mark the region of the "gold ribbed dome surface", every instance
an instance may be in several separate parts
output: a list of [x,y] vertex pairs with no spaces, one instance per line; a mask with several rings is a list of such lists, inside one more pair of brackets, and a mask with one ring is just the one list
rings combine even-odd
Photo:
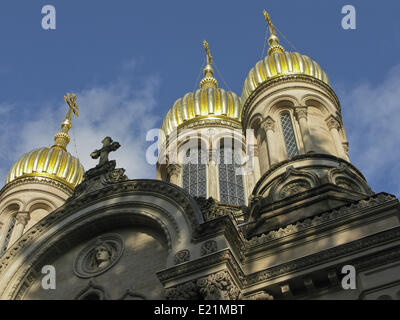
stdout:
[[42,147],[44,148],[39,148],[25,154],[17,161],[13,165],[6,179],[6,184],[23,177],[42,177],[51,178],[63,183],[73,189],[83,180],[84,169],[79,160],[66,151],[60,148],[53,148]]
[[329,85],[329,80],[327,75],[317,62],[314,61],[307,56],[296,52],[277,52],[267,56],[262,60],[259,61],[250,71],[244,83],[241,98],[243,104],[246,100],[257,87],[266,81],[280,76],[301,75],[305,75],[313,77],[320,80]]
[[269,48],[266,57],[258,62],[250,71],[244,82],[241,98],[241,103],[244,105],[249,96],[262,84],[271,79],[282,77],[290,78],[292,76],[301,75],[309,76],[319,80],[329,85],[329,80],[327,75],[318,63],[306,56],[296,52],[286,52],[283,46],[279,44],[279,39],[277,35],[276,30],[267,11],[264,9],[264,15],[269,27],[270,35],[268,40]]
[[79,160],[68,152],[66,148],[70,140],[68,133],[71,127],[71,119],[72,115],[78,116],[78,112],[79,108],[76,103],[77,96],[68,94],[64,98],[69,107],[65,119],[61,124],[61,131],[55,134],[54,138],[55,144],[51,147],[44,147],[36,149],[24,154],[21,158],[14,163],[6,179],[6,185],[16,180],[24,178],[31,177],[40,180],[44,178],[50,178],[62,183],[73,190],[83,179],[84,169]]
[[161,128],[167,136],[176,129],[183,125],[190,120],[199,119],[213,119],[217,118],[221,119],[239,121],[241,120],[240,104],[238,96],[234,93],[220,88],[209,87],[204,89],[199,89],[194,92],[187,93],[185,96],[177,100],[176,101],[165,117]]
[[175,130],[197,120],[207,121],[208,120],[221,120],[234,122],[239,125],[241,120],[241,107],[239,97],[233,92],[218,88],[218,81],[213,77],[212,58],[209,47],[208,42],[204,39],[203,44],[206,53],[207,63],[203,71],[204,77],[200,82],[200,88],[193,92],[188,93],[176,101],[165,117],[161,128],[166,136]]

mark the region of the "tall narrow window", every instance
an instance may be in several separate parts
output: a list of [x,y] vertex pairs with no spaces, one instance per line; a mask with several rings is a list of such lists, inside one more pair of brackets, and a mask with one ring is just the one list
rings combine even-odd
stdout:
[[219,178],[220,200],[222,202],[237,205],[244,205],[244,194],[243,177],[241,174],[241,169],[237,164],[241,163],[241,154],[234,154],[233,149],[226,150],[221,147],[219,155]]
[[5,252],[6,251],[12,234],[16,221],[16,217],[14,214],[11,218],[8,229],[3,241],[0,251],[0,256],[2,256]]
[[193,196],[206,198],[207,194],[206,173],[206,169],[207,157],[206,152],[200,149],[194,150],[189,149],[186,153],[186,157],[185,162],[182,169],[183,188],[189,192]]
[[283,112],[280,117],[284,140],[285,142],[287,154],[289,158],[293,157],[297,155],[298,155],[298,149],[296,141],[290,114],[286,112]]

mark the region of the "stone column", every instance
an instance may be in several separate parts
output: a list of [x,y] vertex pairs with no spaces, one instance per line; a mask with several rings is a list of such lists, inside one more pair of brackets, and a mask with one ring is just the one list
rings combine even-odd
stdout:
[[179,186],[181,186],[181,166],[178,164],[169,164],[167,168],[168,173],[169,177],[169,182]]
[[208,157],[209,155],[209,160],[207,166],[208,167],[207,188],[208,197],[212,197],[215,199],[219,199],[219,188],[218,190],[219,183],[218,179],[219,175],[218,168],[218,157],[217,150],[215,149],[210,149],[209,152]]
[[304,152],[306,153],[312,151],[312,142],[307,122],[307,107],[295,107],[295,114],[297,121],[298,121],[301,133],[304,147]]
[[266,133],[265,133],[263,128],[261,127],[259,128],[258,128],[256,136],[259,153],[259,163],[260,173],[261,175],[266,172],[269,168],[270,167],[268,153],[266,138]]
[[12,235],[8,245],[9,247],[20,238],[23,234],[25,227],[30,219],[30,217],[29,212],[18,212],[16,215],[16,221]]
[[248,198],[248,197],[251,193],[256,183],[260,178],[260,166],[258,153],[258,149],[257,145],[249,145],[248,147],[247,145],[248,153],[248,162],[246,168],[247,170],[245,175],[247,183],[247,185],[245,189],[246,193],[245,197]]
[[276,142],[274,138],[275,126],[275,122],[271,117],[267,117],[266,119],[261,125],[264,130],[266,134],[266,138],[267,142],[269,157],[271,166],[278,162],[279,162],[279,160],[278,155],[276,151],[275,144]]
[[341,127],[340,123],[335,117],[331,116],[326,119],[326,121],[327,125],[333,137],[337,152],[337,156],[343,158],[343,159],[347,159],[347,157],[343,148],[342,139],[341,139],[339,131]]

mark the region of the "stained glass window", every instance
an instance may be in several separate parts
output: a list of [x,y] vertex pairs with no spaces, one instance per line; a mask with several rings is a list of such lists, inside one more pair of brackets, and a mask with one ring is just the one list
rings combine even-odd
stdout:
[[225,149],[221,148],[219,155],[219,177],[220,199],[221,202],[226,203],[237,205],[244,205],[244,191],[243,178],[240,167],[236,165],[241,163],[241,154],[235,154],[232,149]]
[[286,147],[287,154],[289,158],[293,157],[297,155],[298,155],[298,149],[296,141],[290,114],[286,112],[283,112],[280,117],[283,134]]
[[193,150],[189,149],[186,153],[186,158],[183,167],[182,176],[183,182],[182,184],[184,189],[188,191],[192,196],[201,197],[207,197],[207,178],[206,170],[207,156],[205,150],[197,149]]
[[7,249],[12,233],[13,230],[15,225],[16,220],[16,216],[14,215],[13,215],[10,222],[8,229],[2,244],[0,251],[0,256],[2,256],[5,252]]

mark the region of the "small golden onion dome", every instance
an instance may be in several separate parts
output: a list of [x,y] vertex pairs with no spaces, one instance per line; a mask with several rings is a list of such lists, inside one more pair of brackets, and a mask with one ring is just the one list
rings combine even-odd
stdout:
[[165,117],[161,128],[166,136],[175,130],[185,126],[193,121],[202,120],[221,120],[233,122],[240,126],[241,116],[241,107],[239,99],[235,93],[219,88],[217,80],[213,77],[212,58],[207,41],[204,40],[203,44],[207,55],[207,64],[204,70],[204,77],[200,82],[200,88],[193,92],[189,92],[183,97],[176,100],[172,108],[167,113]]
[[45,178],[50,178],[66,184],[69,188],[73,189],[83,180],[84,169],[79,160],[66,151],[61,148],[50,147],[52,148],[45,147],[36,149],[25,154],[17,161],[13,165],[6,179],[6,184],[18,179],[26,177]]
[[231,120],[236,122],[240,122],[240,104],[238,96],[235,93],[218,88],[209,88],[205,89],[199,89],[194,92],[187,93],[184,97],[177,100],[176,101],[165,117],[161,128],[167,136],[176,129],[182,127],[191,120],[210,119],[214,119]]
[[286,52],[280,44],[273,25],[267,12],[264,9],[264,14],[269,26],[271,34],[268,41],[270,47],[268,51],[268,55],[257,63],[250,71],[244,82],[241,98],[241,102],[244,103],[251,94],[263,83],[271,79],[282,77],[287,77],[299,75],[304,75],[313,77],[329,85],[329,80],[327,75],[317,62],[314,61],[307,56],[296,52]]
[[33,150],[25,154],[17,161],[13,165],[6,179],[6,185],[18,179],[31,177],[38,180],[42,180],[48,178],[55,180],[62,183],[72,190],[83,180],[84,168],[78,159],[67,152],[66,147],[70,140],[68,132],[71,127],[71,117],[73,112],[78,117],[78,107],[75,102],[77,96],[68,94],[64,97],[69,106],[69,110],[64,121],[61,123],[61,131],[54,135],[55,144],[51,147],[44,147]]

